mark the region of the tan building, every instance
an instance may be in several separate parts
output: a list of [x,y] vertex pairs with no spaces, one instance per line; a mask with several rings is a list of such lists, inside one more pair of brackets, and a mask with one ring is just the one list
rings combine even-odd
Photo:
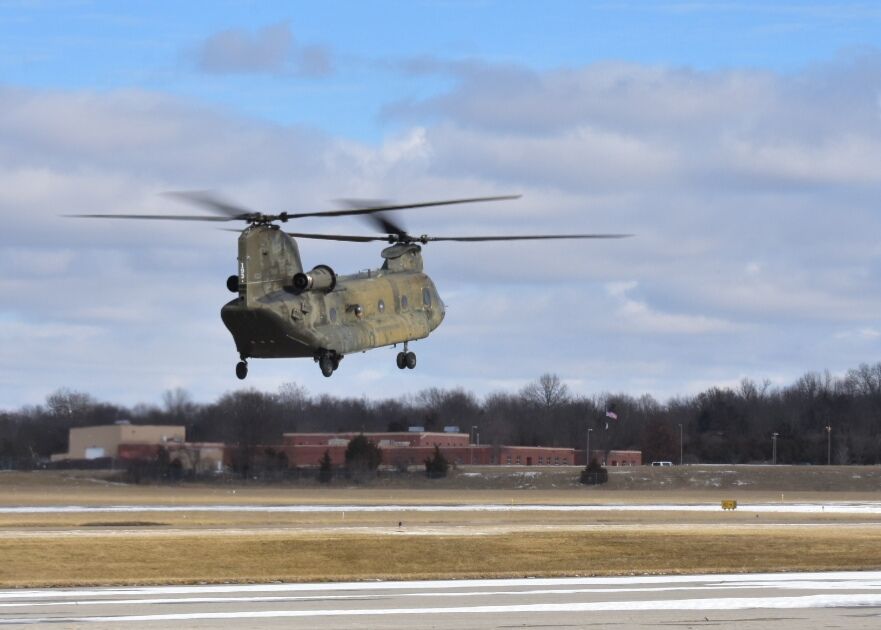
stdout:
[[135,425],[125,422],[115,423],[117,424],[76,428],[70,429],[68,453],[53,456],[52,460],[69,459],[95,459],[103,457],[117,457],[120,444],[153,444],[158,445],[170,443],[179,444],[185,442],[185,427],[168,425]]

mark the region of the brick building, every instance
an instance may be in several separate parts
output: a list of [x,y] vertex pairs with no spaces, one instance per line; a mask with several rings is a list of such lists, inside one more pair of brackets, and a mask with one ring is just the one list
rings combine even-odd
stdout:
[[185,442],[185,430],[184,426],[162,425],[134,425],[126,421],[119,421],[114,424],[73,428],[69,429],[69,444],[67,453],[53,455],[52,460],[114,458],[118,456],[118,450],[121,444],[145,445],[179,444]]
[[[449,462],[459,465],[569,465],[575,464],[575,450],[570,448],[478,445],[470,443],[470,436],[465,433],[439,432],[396,432],[392,433],[364,433],[365,437],[382,450],[384,465],[396,467],[417,466],[433,455],[436,445]],[[345,453],[349,440],[359,434],[354,432],[344,433],[290,433],[283,436],[284,451],[291,466],[317,466],[326,451],[334,465],[344,465]]]
[[[612,450],[608,451],[591,449],[591,458],[597,460],[601,465],[614,467],[619,466],[638,466],[642,465],[642,452],[637,450]],[[586,465],[584,454],[584,449],[576,451],[575,463],[579,465]]]

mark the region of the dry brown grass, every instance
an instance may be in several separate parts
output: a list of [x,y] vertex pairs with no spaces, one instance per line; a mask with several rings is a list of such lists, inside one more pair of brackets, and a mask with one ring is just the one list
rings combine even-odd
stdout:
[[613,528],[607,531],[515,533],[477,536],[337,535],[272,533],[246,536],[214,535],[135,536],[117,533],[74,538],[49,535],[0,540],[0,584],[7,586],[204,582],[291,581],[471,577],[820,570],[881,568],[881,527],[792,527],[768,528],[695,526],[688,528]]
[[[701,572],[858,569],[881,569],[881,517],[870,515],[751,513],[742,509],[734,512],[410,512],[406,511],[373,513],[155,512],[0,515],[0,586],[328,580]],[[329,505],[515,503],[539,504],[704,503],[732,497],[741,502],[879,500],[881,495],[864,490],[815,491],[806,487],[785,492],[727,489],[612,490],[580,487],[536,489],[463,489],[440,485],[428,488],[315,486],[298,484],[282,486],[186,484],[178,486],[127,486],[84,473],[0,474],[0,505],[78,505],[322,504]],[[830,471],[838,476],[857,474],[849,471]]]
[[[673,467],[662,469],[642,468],[614,471],[608,486],[586,487],[576,483],[568,487],[484,488],[477,483],[472,487],[462,487],[463,479],[441,480],[416,488],[383,485],[352,487],[339,480],[328,486],[306,481],[300,483],[268,485],[232,483],[185,483],[177,485],[132,485],[112,482],[104,471],[67,471],[5,472],[0,475],[0,505],[213,504],[385,504],[536,503],[592,504],[613,503],[685,503],[716,502],[725,497],[742,501],[766,501],[838,500],[881,500],[881,483],[874,480],[881,475],[880,467],[801,467],[772,469],[770,473],[760,467],[739,469],[738,477],[749,477],[764,489],[726,484],[718,488],[702,486],[687,487],[681,483],[668,483],[668,479],[716,477],[728,479],[721,467]],[[538,470],[550,479],[577,479],[578,470],[560,468]],[[804,479],[790,482],[791,487],[783,491],[765,489],[773,475]],[[633,483],[642,478],[655,478],[656,485]],[[839,480],[834,489],[823,489],[829,480]],[[840,480],[844,477],[851,479],[848,484]],[[818,475],[827,481],[816,482]]]

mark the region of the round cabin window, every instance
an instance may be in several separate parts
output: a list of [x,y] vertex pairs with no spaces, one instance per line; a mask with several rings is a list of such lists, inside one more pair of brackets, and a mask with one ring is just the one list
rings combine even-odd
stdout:
[[384,300],[380,299],[377,306],[379,313],[383,313],[385,308]]
[[428,288],[426,286],[423,290],[423,302],[426,307],[430,307],[431,305],[431,294]]
[[329,311],[329,318],[331,322],[335,322],[337,319],[337,312],[336,308],[331,308]]

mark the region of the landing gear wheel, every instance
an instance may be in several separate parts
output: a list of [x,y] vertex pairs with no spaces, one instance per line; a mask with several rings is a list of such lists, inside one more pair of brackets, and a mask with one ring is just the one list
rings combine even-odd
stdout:
[[326,377],[330,377],[339,367],[340,363],[344,356],[333,351],[323,350],[316,354],[315,359],[318,363],[322,373]]
[[415,353],[411,352],[407,352],[405,355],[405,364],[408,369],[415,369],[417,361]]
[[319,359],[319,366],[322,373],[325,377],[331,377],[334,371],[334,366],[333,359],[328,355],[322,355]]
[[402,352],[399,352],[396,357],[396,364],[399,369],[404,369],[407,367],[406,360],[406,353]]
[[247,362],[243,360],[237,363],[235,371],[236,371],[236,375],[238,379],[243,380],[247,377],[248,371],[248,366]]

